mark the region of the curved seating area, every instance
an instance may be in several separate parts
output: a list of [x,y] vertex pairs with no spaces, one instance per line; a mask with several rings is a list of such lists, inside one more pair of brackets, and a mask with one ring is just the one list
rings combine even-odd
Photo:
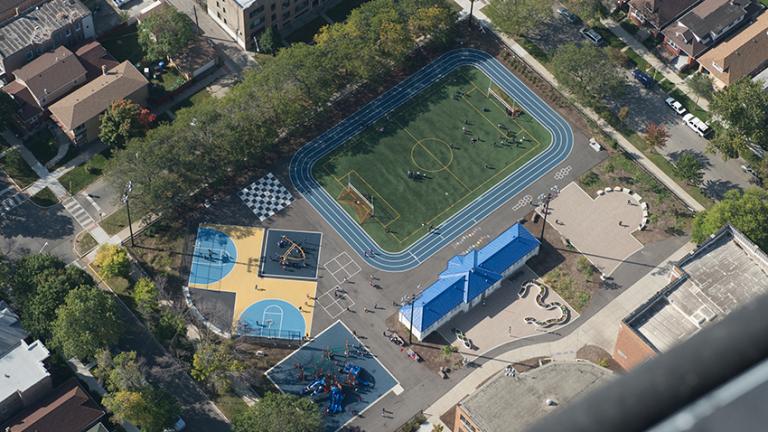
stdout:
[[618,186],[612,187],[614,188],[608,187],[597,191],[597,197],[605,195],[608,193],[619,192],[626,194],[632,199],[636,201],[638,205],[642,208],[642,212],[643,216],[641,222],[638,227],[639,230],[643,230],[647,227],[649,220],[649,207],[647,203],[642,201],[642,197],[638,194],[627,188],[625,188]]
[[561,313],[560,317],[549,319],[545,321],[540,321],[533,317],[525,317],[524,320],[527,324],[534,324],[542,328],[546,328],[558,325],[562,325],[568,322],[570,318],[570,309],[566,306],[558,302],[547,303],[545,300],[549,292],[549,288],[545,285],[536,281],[532,280],[524,283],[520,291],[520,298],[525,297],[530,291],[532,287],[538,287],[539,290],[536,297],[536,302],[539,307],[545,310],[550,310],[559,309]]

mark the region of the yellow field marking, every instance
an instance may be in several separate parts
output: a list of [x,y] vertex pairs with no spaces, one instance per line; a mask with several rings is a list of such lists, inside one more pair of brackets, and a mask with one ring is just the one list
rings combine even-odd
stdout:
[[396,214],[396,217],[390,222],[386,225],[379,223],[386,228],[389,224],[396,220],[398,220],[401,216],[397,210],[385,200],[381,194],[365,180],[366,179],[355,170],[354,169],[349,171],[350,174],[353,173],[364,182],[367,187],[383,202]]
[[[413,164],[417,167],[429,173],[437,173],[446,170],[448,170],[448,166],[452,163],[453,159],[453,152],[449,144],[445,143],[442,139],[436,138],[426,138],[418,142],[412,147],[410,156]],[[442,167],[441,169],[437,170],[428,170],[420,166],[416,161],[414,157],[414,149],[418,146],[422,148],[429,153],[431,157],[437,161]],[[431,140],[436,141],[444,145],[449,148],[450,154],[450,160],[446,163],[444,163],[440,160],[433,154],[423,145],[421,141],[426,141]]]

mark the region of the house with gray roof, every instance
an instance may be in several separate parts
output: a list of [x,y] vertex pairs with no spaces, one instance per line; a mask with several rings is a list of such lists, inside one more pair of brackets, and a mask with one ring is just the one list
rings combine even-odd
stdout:
[[4,421],[20,410],[36,403],[49,393],[52,389],[51,377],[43,362],[49,357],[49,352],[39,340],[27,344],[28,333],[21,327],[18,316],[8,306],[5,302],[0,301],[0,421]]
[[44,53],[51,51],[60,46],[74,46],[94,37],[95,33],[92,12],[78,0],[50,0],[24,10],[19,9],[18,13],[0,24],[0,77],[15,71]]

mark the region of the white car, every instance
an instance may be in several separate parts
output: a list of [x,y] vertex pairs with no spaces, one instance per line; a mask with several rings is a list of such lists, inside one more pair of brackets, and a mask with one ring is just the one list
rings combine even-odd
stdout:
[[694,131],[702,137],[707,137],[711,131],[707,124],[690,113],[689,113],[682,117],[686,124]]
[[686,112],[686,108],[678,101],[671,97],[670,97],[665,100],[665,101],[668,106],[672,109],[679,115],[684,115]]

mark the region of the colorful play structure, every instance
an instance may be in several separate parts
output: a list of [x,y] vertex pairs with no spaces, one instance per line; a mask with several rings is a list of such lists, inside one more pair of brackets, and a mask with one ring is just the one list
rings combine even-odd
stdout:
[[301,245],[283,234],[278,242],[278,248],[287,248],[285,252],[280,257],[280,262],[281,266],[301,266],[305,265],[306,255]]
[[[364,377],[368,376],[361,367],[347,360],[350,355],[356,355],[360,353],[358,347],[351,347],[347,345],[344,349],[344,360],[337,359],[338,354],[330,349],[326,349],[321,358],[312,365],[306,366],[298,363],[293,366],[298,370],[298,379],[300,383],[310,378],[310,383],[303,388],[302,395],[310,397],[317,402],[329,397],[329,405],[325,411],[327,415],[334,415],[344,411],[343,403],[346,396],[356,394],[363,388],[374,388],[374,383]],[[307,367],[313,368],[311,378],[307,377],[306,372]]]

